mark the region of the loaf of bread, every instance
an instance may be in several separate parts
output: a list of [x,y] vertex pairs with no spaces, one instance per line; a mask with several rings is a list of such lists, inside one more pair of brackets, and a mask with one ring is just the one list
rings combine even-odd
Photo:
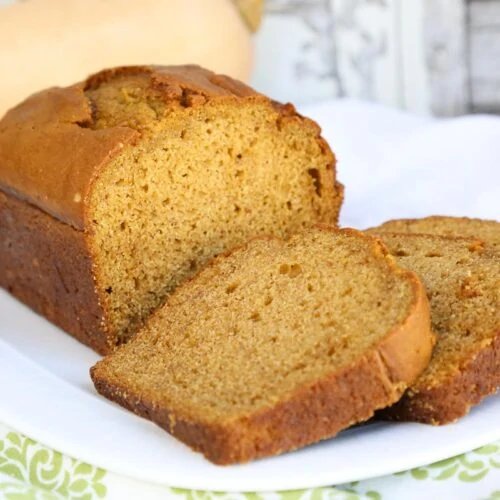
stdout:
[[437,236],[433,235],[380,233],[381,238],[401,265],[417,273],[424,283],[431,305],[432,327],[438,338],[430,365],[395,406],[383,412],[383,416],[398,420],[416,421],[435,424],[444,424],[454,421],[468,413],[469,409],[494,392],[500,384],[500,253],[480,240]]
[[48,89],[33,96],[7,113],[0,125],[0,286],[101,354],[126,341],[175,287],[219,253],[261,234],[283,236],[317,222],[335,225],[342,200],[342,186],[335,180],[335,159],[315,123],[297,114],[291,105],[280,105],[236,81],[195,66],[127,67],[103,71],[72,87]]
[[434,234],[446,236],[467,237],[472,237],[480,239],[500,250],[500,223],[493,220],[486,220],[474,218],[442,216],[430,216],[419,219],[397,219],[388,221],[377,227],[369,229],[368,232],[383,233],[381,232],[400,233],[411,233]]
[[106,397],[151,420],[216,464],[230,464],[285,452],[333,436],[342,429],[371,417],[375,411],[395,402],[428,364],[434,342],[425,292],[415,274],[398,267],[379,241],[353,230],[338,231],[327,228],[310,228],[285,240],[274,238],[253,240],[241,248],[220,256],[194,278],[179,287],[133,339],[93,367],[90,373],[98,391]]

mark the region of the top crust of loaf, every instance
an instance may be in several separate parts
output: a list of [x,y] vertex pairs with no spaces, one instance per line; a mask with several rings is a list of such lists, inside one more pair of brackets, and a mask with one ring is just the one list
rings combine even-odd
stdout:
[[87,80],[65,88],[50,88],[34,95],[9,111],[0,122],[0,189],[27,201],[60,220],[80,230],[84,228],[86,203],[93,180],[102,168],[120,153],[121,149],[128,144],[133,144],[141,138],[141,132],[128,126],[113,126],[96,129],[93,125],[95,119],[93,105],[86,92],[121,77],[140,75],[149,78],[149,89],[154,96],[169,102],[176,102],[183,107],[199,106],[211,101],[224,99],[235,102],[249,99],[268,102],[270,107],[287,116],[297,115],[293,106],[277,104],[243,84],[226,76],[216,74],[195,65],[180,66],[137,66],[108,69],[91,76]]

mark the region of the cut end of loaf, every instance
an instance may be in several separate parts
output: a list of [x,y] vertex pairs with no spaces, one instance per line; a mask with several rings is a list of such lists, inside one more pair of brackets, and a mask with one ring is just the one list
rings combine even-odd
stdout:
[[[92,192],[88,214],[88,228],[92,236],[92,251],[96,265],[96,279],[116,343],[126,342],[151,313],[180,282],[193,275],[217,254],[259,235],[285,236],[316,222],[336,224],[342,199],[342,187],[335,182],[335,161],[316,124],[297,115],[292,108],[273,104],[266,98],[253,94],[243,98],[230,94],[214,99],[190,90],[166,100],[163,86],[151,86],[151,74],[131,68],[129,73],[108,75],[91,81],[86,92],[94,112],[93,129],[104,130],[110,127],[125,126],[139,130],[142,138],[136,145],[124,147],[122,154],[98,175]],[[233,84],[206,72],[212,80],[231,89]]]
[[371,417],[376,410],[394,403],[428,364],[433,344],[426,299],[421,285],[414,275],[397,267],[379,242],[352,230],[335,231],[326,227],[305,230],[285,240],[273,238],[259,239],[216,259],[193,279],[178,288],[136,337],[92,369],[92,379],[102,394],[156,423],[216,463],[236,463],[291,450],[334,435],[342,429]]

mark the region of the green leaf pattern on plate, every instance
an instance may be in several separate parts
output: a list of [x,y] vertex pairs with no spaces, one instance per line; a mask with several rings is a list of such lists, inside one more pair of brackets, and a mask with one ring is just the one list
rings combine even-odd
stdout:
[[63,455],[15,432],[9,432],[0,443],[0,472],[16,480],[11,483],[0,483],[0,497],[10,500],[23,499],[50,500],[64,498],[71,498],[77,500],[92,500],[106,497],[107,488],[102,481],[106,475],[105,471]]
[[399,476],[408,474],[416,480],[428,480],[443,481],[451,478],[455,478],[461,481],[470,483],[480,481],[493,469],[500,469],[500,444],[492,444],[484,446],[466,454],[457,456],[434,463],[430,465],[413,469],[409,471],[395,474]]
[[[172,493],[179,496],[179,500],[363,500],[371,497],[365,496],[361,496],[354,491],[342,491],[332,487],[327,487],[304,490],[285,491],[272,493],[233,493],[211,492],[192,490],[186,490],[175,488],[171,488]],[[381,496],[371,498],[374,500],[380,500]]]
[[60,500],[62,497],[49,491],[41,490],[36,487],[23,483],[17,482],[7,483],[0,483],[0,498],[7,500]]

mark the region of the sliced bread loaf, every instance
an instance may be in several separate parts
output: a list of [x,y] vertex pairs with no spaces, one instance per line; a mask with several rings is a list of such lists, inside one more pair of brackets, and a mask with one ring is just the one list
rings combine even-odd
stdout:
[[382,414],[394,419],[443,424],[453,421],[466,414],[471,407],[496,390],[500,383],[500,254],[480,240],[412,234],[384,234],[379,235],[401,265],[417,273],[425,285],[431,306],[432,326],[438,337],[431,363],[398,403]]
[[468,237],[472,237],[480,239],[500,250],[500,223],[493,220],[484,220],[475,218],[440,216],[431,216],[419,219],[401,219],[391,220],[384,223],[377,227],[369,229],[368,232],[383,233],[381,232],[400,233],[411,233],[434,234],[446,236]]
[[229,464],[281,453],[330,437],[347,427],[371,417],[376,410],[394,403],[428,364],[434,340],[430,327],[428,304],[423,287],[414,273],[399,268],[379,241],[353,230],[336,230],[318,227],[307,230],[287,239],[256,239],[242,247],[219,257],[192,279],[180,286],[133,340],[94,366],[91,375],[97,389],[103,395],[155,423],[215,463]]
[[131,337],[149,315],[179,283],[205,265],[215,255],[262,234],[285,236],[317,222],[335,225],[342,200],[342,186],[336,182],[334,157],[315,123],[297,114],[292,105],[281,105],[230,78],[195,66],[141,67],[108,69],[68,88],[53,88],[36,94],[7,113],[0,124],[0,286],[94,349],[105,354]]

